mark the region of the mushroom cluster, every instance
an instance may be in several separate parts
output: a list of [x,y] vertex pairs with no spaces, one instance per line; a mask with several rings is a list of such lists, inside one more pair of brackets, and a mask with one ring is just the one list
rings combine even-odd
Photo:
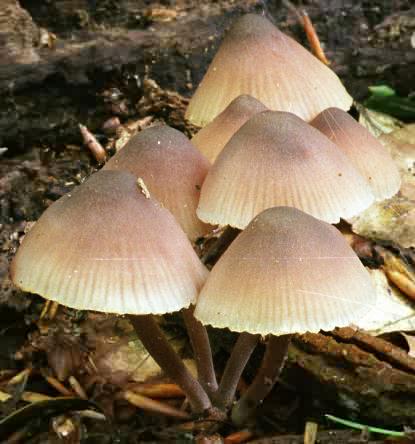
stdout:
[[[127,315],[146,348],[166,374],[184,390],[194,414],[210,414],[214,409],[230,414],[235,424],[243,424],[274,385],[284,363],[292,334],[357,324],[364,328],[366,315],[376,306],[376,295],[366,270],[333,223],[357,215],[374,201],[388,198],[399,190],[400,178],[396,167],[384,148],[346,112],[352,100],[335,74],[292,39],[282,33],[264,17],[249,14],[237,20],[228,33],[188,107],[187,116],[194,123],[206,125],[189,141],[182,133],[165,125],[144,129],[85,182],[50,206],[24,239],[11,265],[11,277],[18,287],[73,308]],[[197,365],[197,378],[192,375],[167,340],[153,315],[160,315],[182,310]],[[209,273],[190,243],[207,234],[213,225],[230,226],[242,230]],[[206,326],[229,329],[240,334],[218,385]],[[237,384],[248,360],[261,336],[268,339],[265,355],[254,381],[234,405]]]

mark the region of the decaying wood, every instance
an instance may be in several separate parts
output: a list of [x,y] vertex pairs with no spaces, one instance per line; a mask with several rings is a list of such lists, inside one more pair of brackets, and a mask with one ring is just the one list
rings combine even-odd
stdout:
[[[0,24],[4,22],[12,43],[4,44],[4,36],[0,35],[0,147],[24,150],[33,143],[57,144],[79,142],[77,123],[82,122],[95,134],[106,119],[116,116],[124,120],[137,115],[136,105],[142,95],[142,86],[145,75],[155,79],[161,87],[189,94],[199,82],[219,42],[223,32],[235,16],[248,11],[265,12],[284,30],[303,42],[305,33],[294,25],[297,21],[292,12],[278,2],[265,2],[258,0],[224,0],[201,3],[190,0],[179,2],[173,7],[147,7],[144,2],[121,0],[114,2],[101,2],[96,9],[87,0],[58,0],[54,2],[24,2],[28,5],[39,5],[28,12],[21,8],[17,0],[7,0],[7,7],[0,10]],[[415,27],[412,13],[404,0],[393,2],[393,8],[400,13],[392,15],[392,6],[384,5],[373,23],[373,11],[356,2],[351,9],[345,7],[342,1],[324,0],[306,7],[307,11],[314,24],[334,70],[340,74],[353,96],[359,99],[367,94],[367,86],[376,83],[379,79],[407,93],[415,73],[415,55],[409,38]],[[119,91],[118,98],[113,104],[114,95],[105,95],[109,88]],[[7,19],[11,15],[21,19],[17,22]]]
[[[288,366],[290,370],[287,374],[291,383],[301,391],[305,390],[310,396],[310,391],[316,394],[316,398],[325,409],[334,408],[343,410],[348,418],[356,417],[361,422],[367,421],[380,425],[385,424],[415,426],[415,377],[413,370],[407,371],[401,370],[403,361],[399,358],[399,368],[389,362],[397,361],[401,349],[391,344],[386,346],[383,340],[371,337],[362,332],[351,334],[350,330],[340,329],[334,333],[335,338],[327,335],[308,333],[295,337],[289,351]],[[408,356],[407,362],[412,366],[415,360]],[[354,344],[358,343],[361,348]]]
[[415,374],[415,358],[409,356],[406,351],[381,338],[370,335],[362,331],[354,329],[350,327],[346,327],[342,328],[338,328],[331,332],[334,338],[340,342],[345,341],[345,342],[354,344],[363,349],[377,356],[382,360],[389,363],[395,367],[403,370],[411,374]]
[[[200,16],[200,4],[189,2],[191,7],[185,8],[177,19],[165,21],[160,19],[160,14],[149,11],[141,3],[125,0],[120,1],[117,9],[113,11],[102,5],[108,18],[100,23],[91,20],[88,2],[78,0],[79,9],[74,8],[74,1],[63,0],[42,7],[45,13],[58,16],[59,26],[51,30],[58,36],[51,46],[39,44],[39,28],[34,25],[28,13],[21,9],[17,1],[6,0],[12,5],[2,21],[7,21],[10,15],[23,16],[29,25],[15,28],[16,41],[21,39],[21,45],[16,49],[5,44],[0,36],[0,146],[23,149],[28,145],[40,141],[54,145],[62,140],[66,143],[79,142],[77,123],[82,122],[94,133],[108,117],[116,115],[125,119],[138,113],[135,106],[142,94],[142,82],[146,74],[156,73],[156,79],[176,90],[188,91],[193,82],[193,72],[201,72],[212,50],[212,40],[220,35],[232,16],[250,11],[260,2],[256,0],[221,1],[210,4]],[[128,18],[112,24],[111,19],[123,7],[128,13]],[[132,26],[128,21],[147,14],[149,23]],[[16,53],[25,54],[25,63],[16,63]],[[74,11],[78,11],[78,26],[72,26]]]

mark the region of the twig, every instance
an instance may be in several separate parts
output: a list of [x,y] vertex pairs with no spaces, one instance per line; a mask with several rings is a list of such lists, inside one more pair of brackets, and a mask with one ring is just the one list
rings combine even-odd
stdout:
[[84,390],[80,384],[74,376],[70,376],[68,380],[68,381],[72,388],[79,397],[83,399],[88,399],[88,397]]
[[54,301],[47,300],[44,305],[41,314],[39,318],[41,320],[45,318],[52,320],[55,318],[57,311],[59,307],[59,303],[58,303]]
[[305,10],[300,11],[291,1],[287,0],[282,0],[282,2],[286,8],[292,11],[296,16],[299,22],[303,27],[306,34],[307,39],[314,54],[320,61],[327,65],[331,64],[326,57],[321,45],[319,38],[310,18]]
[[229,435],[224,439],[224,444],[240,444],[245,442],[249,440],[253,437],[254,433],[248,430],[242,430],[237,432],[236,432]]
[[53,387],[61,394],[64,396],[74,396],[74,392],[73,392],[65,387],[62,383],[55,378],[51,376],[48,376],[44,371],[40,371],[42,375],[48,383]]
[[46,300],[42,309],[39,319],[41,319],[45,318],[48,312],[51,302],[50,300]]
[[135,406],[142,409],[181,419],[189,419],[190,415],[189,414],[162,402],[151,399],[139,394],[133,392],[127,389],[123,394],[123,398]]
[[103,413],[97,412],[93,410],[81,410],[83,411],[78,411],[79,416],[86,418],[93,419],[100,421],[106,421],[107,419],[105,415]]
[[30,369],[24,369],[24,370],[20,372],[8,381],[8,385],[15,385],[20,383],[24,381],[24,379],[28,377],[31,373],[32,370]]
[[137,393],[150,398],[160,398],[164,399],[177,398],[183,398],[185,395],[183,391],[177,384],[165,383],[154,384],[146,383],[130,387],[130,391]]
[[316,443],[318,428],[318,424],[314,422],[307,421],[306,424],[304,434],[304,444],[314,444]]
[[54,301],[51,304],[49,311],[49,316],[47,317],[51,320],[53,320],[55,317],[59,308],[59,303]]
[[106,160],[106,151],[91,132],[90,132],[86,126],[79,124],[79,127],[84,143],[88,148],[98,163],[104,163]]
[[306,11],[302,11],[302,22],[307,39],[314,54],[320,61],[327,65],[331,64],[326,57],[321,45],[319,38],[315,29]]

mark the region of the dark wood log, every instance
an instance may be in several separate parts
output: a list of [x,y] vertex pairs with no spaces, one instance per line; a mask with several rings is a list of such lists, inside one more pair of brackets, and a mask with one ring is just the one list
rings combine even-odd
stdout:
[[[137,115],[136,105],[143,93],[142,86],[145,74],[156,80],[162,87],[189,94],[201,79],[225,28],[235,16],[248,11],[264,12],[284,30],[306,44],[303,31],[293,11],[283,1],[267,2],[258,0],[216,1],[200,2],[189,0],[174,3],[169,7],[150,7],[144,1],[122,0],[95,3],[84,0],[57,0],[53,2],[39,2],[35,0],[7,0],[0,14],[0,146],[8,146],[9,152],[27,150],[29,146],[40,143],[54,146],[80,141],[77,124],[81,122],[94,131],[99,131],[103,121],[115,114],[123,119]],[[314,23],[334,69],[338,72],[353,95],[359,99],[367,93],[367,86],[376,83],[381,79],[403,93],[409,93],[415,73],[415,57],[410,38],[415,27],[413,13],[407,1],[399,0],[378,6],[359,1],[348,6],[339,0],[325,0],[308,4],[307,10]]]
[[[391,363],[396,363],[396,357],[401,355],[403,350],[379,338],[373,337],[361,331],[354,335],[347,329],[339,329],[333,333],[334,338],[330,335],[308,333],[294,338],[290,348],[286,375],[293,386],[311,399],[318,399],[318,404],[325,409],[324,413],[330,413],[330,406],[337,412],[342,411],[346,419],[356,418],[360,422],[377,425],[396,426],[415,426],[415,374],[411,367],[415,363],[415,359],[408,356],[405,362],[406,369],[402,370],[401,360],[397,367]],[[315,413],[320,409],[316,408]]]

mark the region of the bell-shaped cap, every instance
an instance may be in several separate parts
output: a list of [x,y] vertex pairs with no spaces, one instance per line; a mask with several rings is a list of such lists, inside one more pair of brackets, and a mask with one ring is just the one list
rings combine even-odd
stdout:
[[259,100],[269,109],[291,112],[308,121],[327,108],[333,106],[348,110],[352,103],[352,99],[334,72],[320,61],[297,42],[280,31],[264,17],[252,14],[247,14],[236,20],[226,35],[200,84],[190,102],[185,117],[194,124],[204,126],[210,122],[227,107],[232,100],[242,94],[248,94]]
[[381,200],[389,198],[398,192],[401,184],[400,174],[396,165],[386,148],[364,127],[356,121],[346,112],[338,108],[329,108],[320,113],[310,124],[319,130],[337,145],[348,157],[368,182],[376,199]]
[[367,183],[344,153],[324,135],[291,113],[266,111],[255,115],[238,130],[225,147],[210,170],[202,187],[201,196],[197,212],[202,221],[222,225],[230,225],[237,228],[245,228],[252,219],[263,210],[276,206],[290,206],[298,208],[326,222],[335,223],[342,218],[352,217],[367,208],[373,201],[373,196]]
[[235,99],[210,123],[199,131],[190,141],[213,163],[218,155],[234,133],[252,116],[267,109],[260,101],[248,95],[241,95]]
[[14,283],[24,291],[35,293],[69,307],[122,314],[159,314],[179,310],[195,302],[198,293],[208,273],[199,260],[186,236],[169,211],[161,207],[155,200],[146,197],[134,176],[126,172],[102,171],[92,175],[88,180],[52,204],[44,213],[25,237],[11,265],[11,276]]
[[336,228],[296,209],[287,207],[275,207],[267,210],[258,215],[237,238],[214,266],[199,296],[194,315],[203,323],[219,328],[228,328],[234,331],[265,335],[270,334],[277,335],[298,332],[328,330],[353,323],[363,327],[359,323],[376,304],[376,296],[369,275],[347,242]]
[[112,170],[127,171],[143,179],[151,195],[172,213],[190,239],[194,240],[209,232],[209,227],[197,218],[196,210],[199,199],[201,187],[210,166],[208,161],[190,142],[184,134],[168,126],[164,125],[146,128],[130,139],[126,145],[108,161],[103,170]]

